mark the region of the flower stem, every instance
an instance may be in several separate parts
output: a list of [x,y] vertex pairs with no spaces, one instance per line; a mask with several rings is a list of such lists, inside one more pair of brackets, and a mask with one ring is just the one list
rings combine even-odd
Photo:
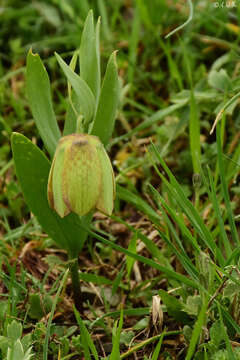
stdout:
[[73,296],[74,302],[76,309],[81,313],[79,314],[83,314],[84,309],[83,306],[82,292],[81,291],[79,275],[78,270],[79,272],[78,263],[78,258],[75,257],[70,255],[69,253],[70,266],[69,264],[71,274],[72,284]]

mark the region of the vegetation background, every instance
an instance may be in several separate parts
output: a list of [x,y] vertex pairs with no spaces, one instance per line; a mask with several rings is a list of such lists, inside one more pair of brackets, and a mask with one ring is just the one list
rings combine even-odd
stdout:
[[[0,224],[0,359],[30,359],[34,353],[36,359],[155,359],[240,359],[239,344],[240,317],[239,294],[239,205],[240,123],[238,97],[231,100],[239,92],[240,84],[239,70],[240,8],[239,1],[222,1],[200,0],[194,1],[193,21],[166,40],[166,35],[185,22],[189,15],[189,2],[169,0],[50,0],[42,1],[2,0],[0,7]],[[113,164],[118,186],[114,215],[108,218],[97,212],[94,216],[94,228],[89,240],[79,257],[79,266],[85,309],[84,314],[74,314],[70,280],[64,277],[66,269],[66,255],[44,232],[25,204],[15,172],[10,145],[11,132],[17,131],[25,135],[42,149],[43,145],[37,132],[26,95],[25,67],[27,52],[31,48],[41,56],[49,74],[55,111],[61,129],[68,104],[66,80],[58,65],[53,52],[57,51],[68,63],[79,44],[84,22],[90,8],[94,11],[95,20],[101,15],[101,54],[104,71],[109,54],[116,49],[121,87],[121,96],[114,135],[108,150]],[[210,134],[215,117],[227,102],[231,101],[216,129]]]

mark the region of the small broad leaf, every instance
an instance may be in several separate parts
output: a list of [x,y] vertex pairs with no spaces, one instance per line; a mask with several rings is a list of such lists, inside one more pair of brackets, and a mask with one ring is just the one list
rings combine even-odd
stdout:
[[11,340],[15,341],[22,337],[22,327],[21,323],[20,323],[15,320],[13,320],[7,327],[7,335]]
[[85,81],[70,68],[56,52],[55,55],[59,64],[68,80],[72,86],[75,92],[78,99],[79,104],[81,104],[81,108],[79,114],[79,115],[83,115],[84,119],[84,121],[87,125],[92,120],[95,110],[95,98],[90,88]]
[[55,155],[54,154],[57,143],[60,137],[60,131],[58,127],[52,104],[51,97],[50,84],[47,72],[38,54],[33,54],[30,49],[27,58],[27,76],[26,80],[27,86],[27,93],[29,100],[33,116],[37,126],[38,130],[43,141],[45,145],[51,156]]
[[[99,31],[95,32],[94,25],[93,11],[91,9],[90,11],[84,25],[84,28],[82,33],[80,51],[80,74],[82,79],[85,80],[88,85],[92,91],[96,99],[98,99],[100,88],[100,65],[99,46],[99,42],[97,37],[99,36]],[[97,25],[98,30],[99,25]]]
[[13,154],[17,176],[21,186],[26,202],[33,213],[37,218],[42,227],[55,242],[63,248],[69,251],[75,256],[82,248],[87,233],[82,231],[79,224],[84,223],[88,223],[91,216],[90,215],[80,218],[74,214],[69,215],[63,219],[60,218],[55,211],[51,210],[48,203],[47,194],[47,189],[48,177],[50,169],[50,163],[42,151],[23,135],[14,132],[11,139]]
[[39,295],[40,294],[31,294],[30,297],[30,303],[29,316],[33,319],[41,320],[40,319],[49,312],[50,312],[52,305],[52,301],[51,297],[47,295],[45,296],[41,299]]
[[184,307],[184,311],[185,310],[187,314],[197,316],[199,314],[201,307],[202,304],[201,297],[200,295],[196,295],[194,296],[188,296],[186,304]]
[[119,84],[117,68],[116,57],[116,52],[114,52],[109,59],[100,94],[99,101],[95,118],[92,127],[90,131],[92,135],[95,135],[99,137],[102,143],[106,146],[111,138],[114,127],[116,112],[119,99]]
[[13,348],[8,348],[7,359],[8,360],[16,360],[16,359],[20,360],[24,360],[24,353],[22,345],[20,341],[20,339],[19,339],[14,343]]
[[223,91],[223,92],[231,89],[232,88],[232,84],[230,79],[226,71],[227,70],[221,69],[220,71],[212,70],[209,74],[208,79],[209,85],[218,90]]
[[178,321],[184,324],[188,323],[190,319],[189,319],[188,315],[184,311],[183,306],[180,302],[180,301],[175,298],[174,296],[170,295],[165,291],[163,290],[159,290],[159,294],[164,304],[167,308],[168,314]]
[[216,349],[218,349],[220,344],[224,339],[224,335],[223,330],[221,324],[219,320],[218,320],[214,322],[209,331],[210,335],[211,342],[215,345]]

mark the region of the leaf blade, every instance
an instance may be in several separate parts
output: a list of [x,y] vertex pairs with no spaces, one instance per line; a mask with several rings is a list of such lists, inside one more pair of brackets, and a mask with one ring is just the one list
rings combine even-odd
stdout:
[[99,95],[100,89],[100,66],[99,47],[98,34],[99,36],[98,25],[95,33],[94,24],[93,12],[91,9],[84,24],[84,28],[82,33],[80,51],[80,73],[81,77],[88,85],[92,91],[97,100]]
[[106,147],[111,137],[114,128],[115,118],[118,103],[119,95],[119,84],[117,68],[116,57],[116,52],[113,52],[109,59],[106,70],[100,94],[99,101],[96,114],[91,131],[90,131],[92,135],[98,136],[102,142]]
[[27,74],[26,78],[27,88],[27,93],[29,100],[33,116],[35,121],[41,137],[45,145],[51,156],[53,156],[55,151],[56,146],[61,134],[59,129],[57,123],[52,104],[49,78],[46,70],[38,54],[33,54],[31,50],[30,50],[27,57]]
[[60,66],[65,75],[73,88],[76,94],[79,104],[81,104],[81,112],[84,117],[84,122],[87,123],[91,122],[92,119],[95,111],[95,98],[91,90],[85,81],[72,70],[56,52],[55,55]]

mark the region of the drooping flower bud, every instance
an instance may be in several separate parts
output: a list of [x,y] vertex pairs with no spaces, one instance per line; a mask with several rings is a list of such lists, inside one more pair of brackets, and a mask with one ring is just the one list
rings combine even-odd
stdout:
[[60,139],[54,156],[48,180],[48,199],[50,207],[54,209],[62,218],[72,212],[82,216],[88,213],[95,208],[111,216],[113,208],[113,203],[115,195],[115,181],[112,166],[109,158],[100,140],[95,136],[84,134],[71,134]]

